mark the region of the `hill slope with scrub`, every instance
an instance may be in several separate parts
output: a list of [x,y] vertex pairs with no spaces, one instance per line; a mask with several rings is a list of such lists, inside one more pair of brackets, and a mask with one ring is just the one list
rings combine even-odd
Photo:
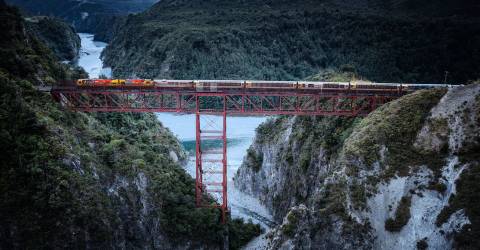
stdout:
[[[0,27],[4,33],[0,43],[0,132],[0,162],[0,249],[70,248],[101,249],[177,249],[202,248],[218,249],[222,243],[223,228],[218,224],[220,212],[209,209],[196,209],[194,202],[194,181],[183,169],[180,164],[185,158],[184,151],[175,137],[157,121],[153,114],[90,114],[69,111],[54,102],[49,94],[36,91],[35,86],[44,84],[53,86],[59,80],[87,77],[82,70],[58,63],[52,52],[33,34],[26,31],[25,22],[16,9],[7,6],[0,0]],[[238,248],[261,231],[258,226],[237,220],[230,220],[232,249]]]
[[108,41],[111,37],[117,22],[120,23],[123,17],[129,14],[137,13],[145,10],[154,4],[158,0],[91,0],[87,1],[71,0],[6,0],[7,3],[14,5],[22,9],[23,13],[29,16],[44,16],[55,17],[63,20],[74,27],[78,32],[91,33],[95,34],[95,39],[101,41]]
[[270,120],[258,128],[255,140],[235,177],[235,185],[240,189],[257,197],[270,209],[280,226],[271,232],[269,249],[373,249],[412,249],[429,247],[433,249],[477,249],[480,245],[475,236],[479,233],[478,187],[473,183],[478,182],[480,134],[480,83],[445,90],[422,90],[386,104],[364,118],[316,117],[282,117]]
[[78,58],[79,52],[81,45],[80,37],[76,34],[74,28],[70,26],[58,19],[42,16],[36,16],[34,17],[25,18],[25,23],[29,33],[33,34],[42,42],[49,47],[56,56],[62,61],[75,62]]
[[[106,64],[112,67],[115,75],[128,76],[186,79],[219,79],[223,78],[240,79],[263,79],[282,80],[301,79],[327,69],[337,70],[346,67],[353,68],[357,74],[373,81],[385,81],[444,82],[445,71],[449,71],[449,82],[459,83],[478,78],[480,55],[476,45],[480,43],[480,23],[477,18],[467,18],[449,13],[442,15],[425,16],[416,4],[409,7],[415,15],[404,15],[411,12],[399,8],[393,15],[387,6],[376,9],[365,2],[386,2],[382,1],[350,1],[349,9],[343,1],[287,1],[275,0],[266,2],[257,0],[239,1],[212,0],[208,1],[194,0],[190,1],[161,1],[143,13],[129,16],[115,34],[104,54]],[[456,6],[475,9],[476,3],[466,4],[462,2]],[[442,3],[430,4],[438,7]]]

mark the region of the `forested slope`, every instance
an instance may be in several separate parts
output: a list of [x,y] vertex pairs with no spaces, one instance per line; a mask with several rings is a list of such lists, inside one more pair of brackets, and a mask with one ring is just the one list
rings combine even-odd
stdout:
[[188,79],[193,78],[237,78],[260,79],[301,79],[325,69],[353,68],[358,75],[376,81],[443,82],[445,71],[449,71],[449,81],[456,83],[478,78],[480,70],[480,54],[478,47],[480,40],[480,25],[476,18],[470,19],[451,14],[443,16],[436,12],[434,17],[426,18],[420,10],[414,15],[391,14],[384,7],[377,10],[361,6],[364,0],[348,8],[339,1],[284,1],[276,0],[267,2],[257,0],[239,1],[212,0],[208,1],[193,0],[189,1],[161,1],[144,13],[129,16],[104,53],[106,63],[112,67],[117,76],[131,76]]
[[42,16],[37,16],[33,17],[25,18],[25,23],[29,33],[33,34],[52,50],[52,51],[61,61],[75,61],[78,57],[79,52],[81,45],[80,37],[76,34],[74,28],[71,26],[58,19]]
[[122,19],[126,15],[143,11],[148,8],[156,2],[156,0],[91,0],[87,1],[71,0],[6,0],[7,3],[17,6],[27,15],[37,15],[55,17],[62,19],[71,25],[73,25],[78,32],[95,33],[95,40],[107,41],[111,38],[115,23]]
[[[220,212],[209,209],[196,209],[194,202],[194,181],[179,164],[186,158],[176,138],[158,122],[153,114],[90,114],[68,111],[53,101],[49,94],[38,92],[34,87],[41,84],[55,84],[59,80],[86,77],[84,72],[57,63],[57,59],[49,49],[25,28],[25,22],[16,9],[7,6],[0,0],[0,29],[3,35],[0,41],[0,163],[0,249],[138,249],[153,248],[157,249],[200,248],[218,249],[222,242],[223,230],[219,223]],[[237,248],[259,233],[260,227],[235,220],[229,221],[232,235],[230,243],[232,248]]]

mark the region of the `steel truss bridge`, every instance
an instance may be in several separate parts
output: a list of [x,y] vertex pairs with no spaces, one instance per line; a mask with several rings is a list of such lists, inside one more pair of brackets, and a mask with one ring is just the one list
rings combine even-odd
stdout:
[[[54,87],[43,90],[50,91],[55,100],[59,102],[65,107],[74,111],[93,112],[166,112],[196,115],[196,206],[201,207],[211,207],[220,209],[222,214],[222,222],[226,221],[228,211],[227,190],[227,149],[226,120],[228,115],[235,116],[270,115],[308,115],[331,116],[364,116],[381,105],[408,93],[403,91],[337,89],[327,91],[317,90],[306,91],[299,89],[286,90],[278,89],[257,90],[239,89],[224,89],[212,91],[204,90],[202,91],[154,87],[74,87]],[[202,122],[201,116],[216,115],[223,118],[219,129],[211,129],[209,122]],[[222,143],[221,149],[215,150],[204,148],[201,143],[210,140],[216,140]],[[213,196],[217,202],[212,202]]]

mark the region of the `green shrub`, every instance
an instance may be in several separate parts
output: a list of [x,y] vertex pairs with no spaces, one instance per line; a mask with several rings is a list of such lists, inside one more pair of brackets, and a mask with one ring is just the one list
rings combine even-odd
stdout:
[[353,206],[357,209],[362,209],[366,207],[366,203],[367,193],[366,187],[367,186],[356,183],[352,185],[351,184],[350,188],[352,203]]
[[305,173],[307,172],[310,165],[312,154],[310,147],[302,147],[299,159],[299,165],[303,172]]
[[398,232],[407,224],[409,220],[411,215],[410,212],[411,200],[411,196],[406,197],[405,195],[400,201],[396,211],[395,213],[395,217],[394,218],[390,218],[385,221],[385,228],[387,231],[394,232]]
[[283,225],[282,228],[282,232],[286,235],[290,237],[293,237],[297,228],[298,220],[297,216],[299,216],[293,211],[292,211],[287,215],[287,219],[288,223]]
[[428,187],[426,188],[433,190],[434,190],[440,193],[441,194],[443,194],[447,189],[447,188],[446,184],[439,182],[430,182]]
[[255,172],[257,172],[261,169],[263,162],[263,154],[257,154],[255,150],[251,147],[250,146],[247,150],[247,161],[251,163],[249,166],[253,168]]
[[256,131],[256,137],[255,139],[257,143],[267,143],[275,141],[284,131],[284,121],[285,121],[290,118],[287,116],[280,116],[276,118],[270,118],[266,121],[258,126],[255,131]]
[[[386,147],[385,157],[384,161],[379,163],[385,170],[382,179],[387,180],[396,175],[403,176],[408,175],[411,166],[415,166],[426,164],[432,169],[437,177],[440,172],[440,167],[444,165],[444,157],[439,157],[437,153],[421,152],[413,146],[415,140],[428,115],[431,108],[436,105],[445,92],[445,90],[437,89],[439,90],[430,90],[418,91],[386,104],[379,108],[364,119],[355,127],[355,131],[346,141],[343,150],[347,159],[360,158],[368,168],[374,163],[381,160],[380,151],[382,144]],[[358,166],[348,166],[353,168]]]
[[264,230],[257,224],[252,223],[252,221],[244,222],[243,219],[233,219],[229,221],[229,243],[230,241],[229,249],[239,249],[243,246],[247,244],[253,238],[261,234]]
[[419,241],[418,240],[416,246],[418,250],[427,250],[428,248],[427,238],[425,238]]
[[480,247],[480,240],[478,236],[480,232],[480,206],[479,202],[480,198],[480,189],[478,184],[480,181],[480,165],[477,157],[477,160],[472,162],[467,169],[464,170],[455,184],[456,186],[456,194],[451,194],[448,205],[441,211],[436,220],[436,225],[439,227],[446,222],[447,222],[451,215],[463,208],[465,213],[471,223],[462,227],[461,231],[455,234],[454,238],[455,240],[454,247],[460,249],[474,249]]

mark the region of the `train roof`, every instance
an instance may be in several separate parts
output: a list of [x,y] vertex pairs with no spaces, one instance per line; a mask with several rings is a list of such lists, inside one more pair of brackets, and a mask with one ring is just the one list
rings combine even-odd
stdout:
[[[294,83],[307,84],[318,84],[316,85],[325,84],[339,84],[343,85],[347,84],[358,85],[370,85],[377,86],[381,85],[388,86],[396,86],[400,85],[412,87],[454,87],[459,85],[453,84],[447,84],[425,83],[408,83],[376,82],[358,81],[344,82],[322,81],[279,81],[257,80],[195,80],[184,80],[162,79],[153,79],[154,82],[161,83],[169,82],[172,83],[192,83],[196,82],[205,83],[260,83],[283,84],[290,84]],[[77,81],[82,80],[102,80],[106,81],[111,80],[149,80],[151,79],[129,78],[125,79],[119,78],[106,79],[98,78],[87,78],[83,79],[77,79]]]

